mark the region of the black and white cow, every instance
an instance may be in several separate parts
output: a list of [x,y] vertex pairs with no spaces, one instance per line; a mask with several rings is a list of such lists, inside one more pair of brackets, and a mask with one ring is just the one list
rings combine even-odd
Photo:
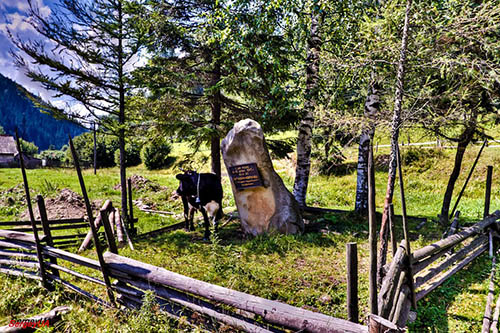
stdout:
[[178,189],[176,191],[181,198],[184,206],[185,228],[192,231],[194,230],[193,218],[195,210],[199,210],[203,214],[205,231],[204,238],[209,240],[210,234],[209,214],[217,233],[218,222],[222,217],[222,204],[223,192],[220,180],[215,174],[209,173],[199,173],[192,171],[187,171],[182,174],[177,174],[176,177],[180,182]]

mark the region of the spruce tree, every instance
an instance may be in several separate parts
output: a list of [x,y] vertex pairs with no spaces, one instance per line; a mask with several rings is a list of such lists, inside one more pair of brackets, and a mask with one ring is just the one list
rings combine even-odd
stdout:
[[67,104],[63,107],[50,102],[34,101],[38,106],[55,116],[67,118],[84,123],[97,122],[101,126],[118,136],[120,153],[120,175],[122,194],[122,216],[127,219],[127,201],[125,155],[125,143],[127,124],[126,96],[132,88],[129,84],[129,75],[146,40],[146,33],[139,24],[141,20],[137,19],[144,7],[136,2],[128,0],[97,0],[91,1],[59,0],[49,17],[44,17],[36,1],[28,0],[29,8],[29,17],[27,21],[38,33],[38,38],[24,39],[9,32],[10,37],[14,44],[21,52],[12,52],[18,67],[24,69],[28,77],[42,85],[45,89],[54,92],[54,97],[62,97]]

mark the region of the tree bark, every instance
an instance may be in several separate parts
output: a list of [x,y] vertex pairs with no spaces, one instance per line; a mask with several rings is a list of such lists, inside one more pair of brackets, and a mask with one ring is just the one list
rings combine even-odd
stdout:
[[[361,214],[367,214],[368,210],[368,158],[370,141],[373,140],[375,129],[374,124],[367,124],[361,135],[359,145],[358,153],[357,176],[357,181],[355,205],[355,211]],[[370,91],[365,102],[365,117],[369,123],[379,112],[380,103],[379,102],[379,91],[377,83],[370,84]]]
[[127,196],[126,164],[125,151],[125,131],[124,127],[125,123],[125,94],[123,64],[124,66],[123,49],[123,22],[122,5],[120,1],[118,7],[119,23],[118,50],[118,69],[119,91],[119,124],[120,126],[118,136],[119,140],[120,162],[120,172],[121,194],[121,205],[122,215],[126,225],[127,225],[128,221]]
[[[221,93],[220,88],[217,88],[214,93],[212,100],[211,111],[211,123],[216,134],[213,135],[211,139],[211,171],[221,178],[221,159],[220,140],[220,136],[218,130],[219,125],[220,127],[221,113]],[[216,63],[213,78],[212,86],[214,86],[220,81],[221,77],[221,67],[219,63]]]
[[386,193],[379,237],[380,239],[380,246],[378,260],[378,284],[381,284],[383,277],[383,267],[386,262],[388,242],[388,222],[389,206],[392,202],[393,198],[397,165],[396,164],[396,156],[398,149],[399,132],[402,122],[401,116],[404,91],[404,80],[409,30],[409,16],[412,3],[412,0],[407,0],[400,55],[398,66],[396,88],[396,92],[392,122],[391,133],[391,147],[390,160]]
[[457,147],[453,169],[450,175],[447,186],[444,196],[443,201],[440,217],[440,224],[444,226],[448,225],[449,219],[449,211],[453,194],[454,188],[457,180],[460,174],[461,167],[464,155],[467,147],[472,140],[473,135],[467,135],[467,134],[463,136],[463,140],[458,141]]
[[319,11],[312,8],[310,34],[308,41],[308,47],[306,65],[306,91],[304,105],[304,115],[300,123],[298,131],[297,150],[297,163],[293,194],[295,198],[301,207],[306,207],[306,196],[310,172],[310,159],[312,143],[312,136],[314,125],[314,115],[317,104],[319,85],[319,67],[320,61],[319,56],[321,45],[321,38],[319,30],[321,18]]

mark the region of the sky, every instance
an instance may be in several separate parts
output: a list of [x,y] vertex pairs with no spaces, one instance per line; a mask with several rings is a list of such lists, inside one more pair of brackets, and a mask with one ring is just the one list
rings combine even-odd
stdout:
[[[81,104],[66,97],[53,98],[54,93],[46,90],[39,84],[31,81],[25,74],[23,69],[15,67],[13,58],[10,53],[12,51],[20,54],[9,38],[8,29],[22,40],[33,39],[37,39],[39,35],[31,25],[27,22],[29,7],[28,0],[0,0],[0,73],[21,85],[34,95],[40,96],[43,100],[48,101],[60,108],[65,108],[83,115],[88,115],[88,112]],[[48,17],[53,12],[60,0],[31,0],[40,10],[41,16]],[[132,58],[125,68],[132,69],[142,65],[147,61],[147,56],[143,56]]]
[[[40,96],[45,99],[49,99],[51,94],[25,76],[22,70],[15,67],[13,60],[9,52],[10,50],[17,52],[10,40],[7,33],[8,28],[15,34],[23,38],[31,38],[36,37],[36,33],[32,27],[25,21],[28,19],[27,14],[29,7],[27,0],[0,0],[0,73],[5,76],[15,81],[23,86],[33,93]],[[55,6],[53,0],[32,0],[39,6],[41,14],[47,16],[52,12],[51,7]]]

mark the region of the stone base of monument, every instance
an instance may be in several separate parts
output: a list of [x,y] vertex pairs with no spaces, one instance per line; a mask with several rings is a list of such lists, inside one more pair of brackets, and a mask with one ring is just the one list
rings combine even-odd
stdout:
[[222,155],[229,175],[236,204],[244,231],[249,234],[255,235],[276,232],[287,234],[300,233],[304,231],[304,223],[301,216],[299,205],[285,186],[282,180],[275,171],[266,145],[262,129],[258,123],[248,118],[235,124],[233,128],[227,135],[221,144]]

